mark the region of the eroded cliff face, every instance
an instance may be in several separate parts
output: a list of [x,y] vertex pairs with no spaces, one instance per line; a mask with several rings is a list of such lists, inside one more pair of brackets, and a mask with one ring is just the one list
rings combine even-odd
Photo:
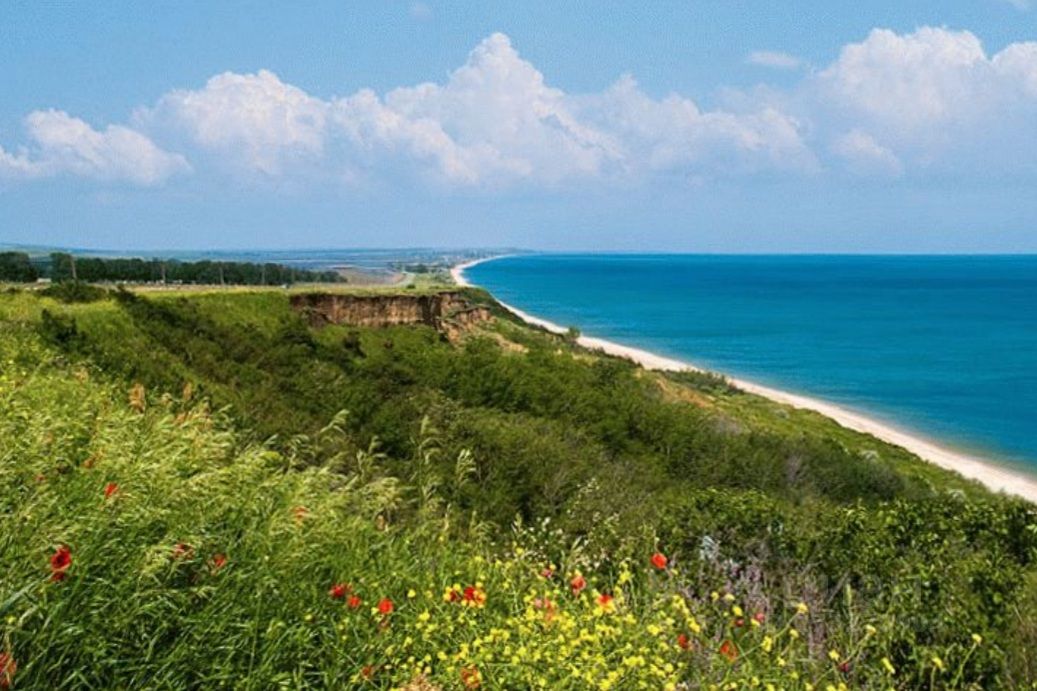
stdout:
[[458,292],[447,291],[439,293],[422,295],[357,295],[322,293],[305,293],[291,296],[291,306],[304,314],[311,325],[317,327],[329,324],[343,324],[372,327],[416,324],[427,325],[451,336],[458,330],[491,319],[492,315],[486,307],[472,304]]

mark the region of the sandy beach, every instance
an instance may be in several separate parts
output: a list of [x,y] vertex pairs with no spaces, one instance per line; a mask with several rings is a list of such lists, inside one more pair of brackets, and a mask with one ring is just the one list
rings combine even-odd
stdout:
[[[1001,467],[988,460],[952,450],[840,406],[821,400],[772,388],[741,379],[728,378],[732,384],[743,390],[795,408],[815,411],[832,419],[847,428],[873,436],[906,449],[925,460],[979,482],[991,489],[1019,496],[1037,503],[1037,480],[1019,472]],[[627,358],[646,368],[665,371],[704,370],[690,363],[657,355],[648,351],[589,336],[582,336],[577,340],[580,345],[612,355]],[[561,334],[567,332],[566,328],[501,302],[500,304],[527,323]],[[458,285],[465,286],[473,285],[464,277],[464,271],[474,265],[503,257],[489,257],[455,265],[451,270],[451,276]]]

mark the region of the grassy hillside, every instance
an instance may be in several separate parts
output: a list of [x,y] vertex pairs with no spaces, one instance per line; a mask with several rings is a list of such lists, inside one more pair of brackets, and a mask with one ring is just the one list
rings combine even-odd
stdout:
[[735,390],[716,377],[654,374],[501,318],[453,343],[426,327],[309,329],[279,291],[86,295],[77,303],[16,291],[0,296],[0,556],[7,567],[0,575],[0,686],[9,677],[17,687],[368,686],[375,688],[637,688],[731,686],[920,688],[1019,687],[1037,678],[1026,648],[1037,640],[1028,612],[1037,595],[1033,565],[1037,518],[1031,504],[996,496],[878,440]]

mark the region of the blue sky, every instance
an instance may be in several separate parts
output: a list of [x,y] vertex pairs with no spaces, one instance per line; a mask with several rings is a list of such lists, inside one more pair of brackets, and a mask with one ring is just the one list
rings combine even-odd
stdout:
[[399,2],[222,3],[6,3],[0,18],[0,242],[142,249],[517,245],[531,248],[764,252],[1037,252],[1037,10],[1022,0],[980,0],[934,3],[727,2],[583,3],[449,3]]

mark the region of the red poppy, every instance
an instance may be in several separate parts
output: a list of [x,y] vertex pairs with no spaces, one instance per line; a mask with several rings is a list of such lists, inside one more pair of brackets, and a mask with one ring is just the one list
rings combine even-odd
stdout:
[[651,563],[656,569],[661,570],[665,569],[668,563],[668,560],[666,556],[660,552],[657,552],[652,555],[651,559]]
[[374,676],[375,670],[375,666],[367,665],[361,668],[361,676],[366,680],[370,680]]
[[351,587],[347,584],[341,583],[335,583],[329,590],[329,596],[335,600],[343,599],[349,591]]
[[753,615],[753,620],[760,624],[764,623],[766,617],[763,612],[758,612]]
[[549,568],[544,568],[541,572],[540,574],[542,578],[548,579],[552,578],[553,574],[552,570]]
[[448,594],[448,602],[456,602],[461,599],[461,594],[457,590],[452,588]]
[[383,615],[387,615],[391,614],[394,610],[394,604],[390,598],[384,598],[380,600],[377,606],[378,611]]
[[52,581],[59,581],[64,580],[72,563],[71,550],[65,545],[61,545],[50,558],[51,578]]
[[849,660],[841,662],[838,666],[838,668],[841,673],[848,674],[851,669],[851,665]]
[[681,649],[686,650],[690,649],[690,641],[688,637],[685,633],[680,633],[677,637],[677,644]]
[[172,558],[177,560],[184,559],[191,559],[194,555],[194,548],[184,542],[179,542],[172,548]]
[[730,640],[725,640],[719,648],[719,653],[731,661],[737,660],[738,652],[736,645]]
[[734,620],[734,626],[739,628],[743,626],[744,626],[744,619],[742,618],[738,618]]
[[476,600],[476,590],[473,586],[469,586],[464,588],[463,595],[463,599],[470,602]]
[[227,562],[227,556],[221,553],[218,553],[212,557],[211,561],[211,565],[214,571],[218,571],[224,567]]
[[119,485],[113,482],[106,483],[104,490],[104,497],[106,500],[110,498],[119,491]]
[[293,516],[296,522],[301,523],[308,516],[309,512],[307,508],[303,506],[297,506],[292,509]]
[[0,652],[0,689],[9,689],[13,683],[13,679],[18,667],[17,663],[13,657],[7,652]]
[[469,666],[461,669],[460,674],[462,682],[464,687],[470,689],[478,689],[481,685],[481,676],[477,668],[473,666]]
[[578,596],[587,585],[585,578],[582,575],[578,574],[571,579],[570,584],[571,590],[574,596]]

